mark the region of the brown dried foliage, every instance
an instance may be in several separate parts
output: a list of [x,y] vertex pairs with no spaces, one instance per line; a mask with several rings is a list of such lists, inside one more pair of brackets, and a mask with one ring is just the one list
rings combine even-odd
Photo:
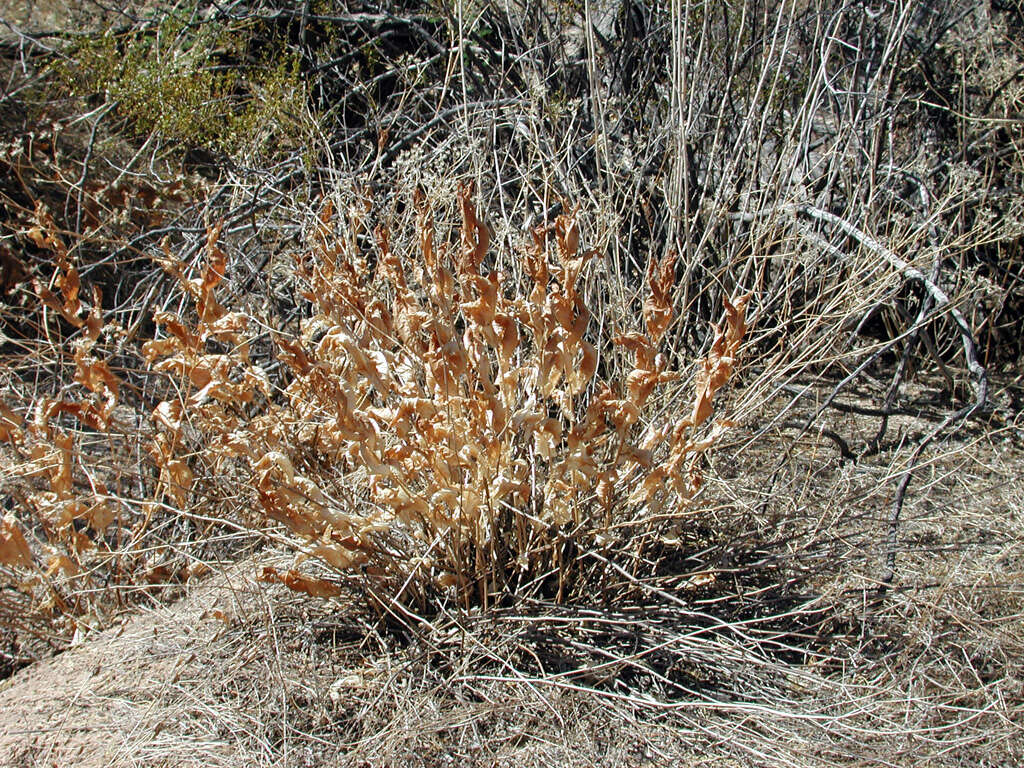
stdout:
[[[265,320],[223,306],[217,292],[229,269],[218,226],[208,230],[205,264],[196,278],[165,241],[158,263],[176,282],[187,312],[155,312],[159,335],[140,347],[150,372],[171,382],[142,432],[155,481],[127,494],[116,474],[100,472],[82,451],[84,437],[113,434],[123,383],[103,351],[102,336],[116,337],[121,329],[104,323],[100,291],[83,302],[79,274],[52,218],[40,207],[30,237],[54,257],[50,283],[34,280],[44,328],[66,323],[76,386],[36,399],[30,408],[0,402],[0,440],[19,463],[22,520],[9,512],[0,529],[0,563],[8,583],[32,596],[39,611],[74,617],[100,609],[90,604],[69,604],[65,596],[89,593],[96,558],[114,559],[140,583],[169,576],[158,564],[142,573],[122,544],[138,539],[156,508],[190,509],[200,499],[213,498],[216,479],[228,475],[240,480],[239,522],[288,540],[302,561],[313,557],[336,572],[371,579],[374,591],[423,607],[434,595],[454,595],[464,604],[484,604],[525,589],[565,601],[585,592],[585,552],[618,559],[638,534],[687,515],[701,484],[700,461],[729,424],[712,420],[712,399],[731,374],[745,330],[745,297],[726,303],[725,321],[699,368],[693,405],[659,409],[665,416],[653,419],[655,394],[682,377],[660,349],[673,318],[674,256],[650,267],[640,329],[602,337],[586,301],[582,277],[599,252],[581,249],[578,221],[571,214],[533,232],[533,244],[512,262],[522,276],[514,279],[489,265],[490,231],[477,215],[469,186],[458,193],[461,222],[456,243],[437,236],[431,207],[416,197],[418,253],[404,255],[392,248],[389,230],[377,227],[372,254],[360,246],[370,205],[354,205],[339,225],[330,204],[322,212],[306,253],[294,265],[314,309],[297,334],[272,333],[286,381],[275,387],[249,350]],[[314,597],[337,594],[336,584],[294,571],[263,575]],[[632,360],[625,371],[600,361],[618,345]],[[150,510],[130,527],[125,509]]]
[[[152,366],[177,378],[185,395],[159,404],[152,417],[159,432],[152,451],[167,496],[182,505],[196,478],[186,462],[215,472],[240,466],[266,519],[283,525],[297,550],[343,573],[358,572],[390,582],[409,599],[454,589],[463,603],[487,603],[518,585],[546,586],[566,600],[583,550],[613,548],[633,529],[616,524],[653,517],[666,507],[683,516],[701,486],[700,457],[717,442],[726,423],[709,424],[713,396],[731,374],[744,332],[745,297],[726,304],[726,319],[701,370],[691,414],[649,421],[645,407],[657,387],[680,377],[658,350],[672,317],[673,258],[651,268],[642,330],[610,339],[633,353],[633,366],[622,381],[599,376],[600,341],[580,287],[580,276],[598,252],[581,250],[578,224],[572,216],[559,216],[552,226],[533,232],[533,247],[521,255],[523,284],[488,266],[489,233],[473,206],[471,188],[460,187],[460,244],[438,243],[431,208],[417,197],[419,254],[393,251],[388,230],[376,228],[376,269],[356,242],[366,228],[367,207],[355,205],[336,232],[332,205],[322,211],[310,250],[295,263],[315,310],[297,338],[274,335],[289,383],[274,394],[262,369],[250,361],[248,342],[256,321],[219,305],[215,291],[227,268],[216,228],[210,231],[204,275],[191,281],[167,248],[163,263],[195,305],[195,321],[160,313],[155,317],[166,333],[143,348]],[[186,446],[182,424],[186,417],[203,438]],[[310,581],[282,580],[312,594]],[[231,352],[206,352],[210,340]]]
[[[38,204],[27,237],[51,258],[54,270],[48,282],[35,278],[31,283],[38,302],[39,358],[71,363],[68,384],[27,394],[22,387],[5,392],[0,407],[0,462],[9,479],[2,490],[16,503],[5,514],[0,531],[0,584],[22,594],[32,609],[12,625],[32,627],[45,636],[70,638],[81,625],[95,625],[121,601],[111,597],[112,584],[144,584],[151,552],[133,551],[148,522],[129,510],[147,507],[148,497],[139,498],[137,476],[122,463],[127,434],[136,427],[132,422],[119,424],[114,412],[121,404],[122,380],[112,367],[106,339],[118,338],[120,326],[104,320],[101,289],[93,285],[89,302],[83,301],[79,272],[61,231],[43,204]],[[16,365],[4,358],[2,372],[19,382]],[[133,499],[124,493],[131,486]]]

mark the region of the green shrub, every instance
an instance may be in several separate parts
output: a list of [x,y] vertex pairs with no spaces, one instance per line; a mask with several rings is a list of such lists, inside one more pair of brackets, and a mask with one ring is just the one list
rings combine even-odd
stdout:
[[258,154],[296,148],[303,137],[307,92],[299,75],[298,58],[279,44],[267,46],[256,55],[247,50],[257,38],[273,34],[255,26],[235,28],[219,23],[188,24],[177,16],[168,16],[147,29],[88,37],[72,46],[53,70],[72,97],[102,97],[139,134],[150,134],[191,147],[204,147],[231,155],[254,152]]

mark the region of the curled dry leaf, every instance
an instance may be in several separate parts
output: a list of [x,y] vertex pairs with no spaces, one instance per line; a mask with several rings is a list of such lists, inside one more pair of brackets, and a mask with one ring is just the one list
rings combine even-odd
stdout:
[[182,405],[179,401],[163,401],[153,410],[153,418],[154,422],[161,426],[169,432],[172,438],[172,442],[177,442],[181,435],[182,425],[182,420],[184,409]]
[[671,290],[675,282],[675,266],[676,256],[674,252],[669,252],[660,263],[653,259],[649,263],[647,274],[650,293],[643,306],[643,312],[647,333],[653,346],[659,345],[671,321],[672,315]]
[[57,450],[57,462],[50,470],[50,479],[51,489],[56,496],[61,499],[71,498],[73,485],[72,472],[73,459],[72,452],[74,442],[72,435],[59,432],[53,436],[53,443]]
[[4,403],[0,400],[0,442],[6,442],[16,444],[24,442],[24,430],[22,429],[23,419],[14,412]]
[[68,577],[73,577],[81,574],[81,568],[73,559],[66,554],[62,553],[54,553],[50,557],[47,563],[47,567],[45,572],[48,577],[52,577],[59,574]]
[[471,274],[477,274],[489,247],[490,235],[486,225],[477,218],[476,209],[472,202],[474,188],[472,183],[459,184],[458,197],[464,223],[461,229],[462,244],[460,268]]
[[41,200],[36,202],[34,214],[37,224],[28,230],[28,235],[39,248],[50,251],[60,260],[66,260],[67,254],[67,247],[57,234],[58,228],[53,218],[47,210],[45,205]]
[[293,569],[281,572],[271,566],[267,566],[262,569],[261,580],[270,583],[280,583],[295,591],[315,597],[322,598],[336,597],[342,594],[341,588],[335,584],[327,581],[306,576]]
[[746,307],[750,297],[748,294],[730,302],[728,298],[723,299],[726,313],[726,321],[724,329],[715,327],[714,339],[710,351],[702,363],[702,370],[698,380],[698,391],[690,421],[691,426],[700,426],[711,415],[712,409],[711,401],[714,395],[726,382],[733,371],[738,351],[746,331],[745,316]]
[[0,522],[0,565],[11,567],[31,568],[33,564],[32,553],[18,523],[11,514],[5,514]]
[[75,375],[75,381],[81,384],[91,391],[108,399],[110,411],[116,403],[120,385],[120,380],[111,370],[106,362],[87,354],[85,345],[80,345],[75,349],[74,358],[76,366]]
[[161,434],[156,436],[149,451],[159,471],[159,485],[163,493],[168,497],[180,508],[184,508],[195,479],[192,471],[186,462],[175,457],[173,445],[166,435]]
[[36,293],[45,305],[62,316],[71,326],[81,327],[84,323],[78,314],[81,305],[77,300],[77,291],[75,291],[75,297],[73,301],[61,301],[54,293],[44,286],[38,279],[33,279],[33,286]]
[[98,499],[85,510],[83,517],[92,530],[98,532],[103,532],[113,523],[117,520],[118,514],[115,508],[110,505],[106,500]]

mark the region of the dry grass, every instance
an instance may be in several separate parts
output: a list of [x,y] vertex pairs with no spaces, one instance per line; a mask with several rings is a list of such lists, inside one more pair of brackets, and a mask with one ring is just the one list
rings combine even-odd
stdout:
[[[413,633],[390,632],[373,613],[345,601],[314,601],[255,579],[269,555],[219,575],[181,604],[156,611],[70,651],[1,692],[7,712],[14,701],[84,730],[60,729],[53,750],[82,746],[112,765],[660,765],[668,761],[684,765],[1012,765],[1021,758],[1020,563],[1021,520],[1004,512],[1021,502],[1020,457],[987,440],[954,442],[922,474],[927,485],[907,509],[906,551],[900,557],[901,586],[877,600],[878,575],[884,570],[885,517],[879,518],[878,474],[887,473],[894,451],[863,467],[841,462],[828,439],[815,439],[780,462],[783,451],[725,461],[727,477],[709,479],[720,525],[748,521],[747,537],[756,538],[755,520],[768,529],[760,534],[776,577],[757,579],[767,563],[743,563],[736,538],[703,555],[718,562],[717,583],[690,590],[690,609],[660,610],[652,599],[641,610],[532,604],[509,610],[439,616]],[[687,669],[690,691],[658,681],[659,652]],[[766,501],[753,469],[767,459],[781,466]],[[743,617],[705,630],[694,614],[721,615],[730,607]],[[773,599],[782,580],[793,594],[785,611]],[[63,694],[46,695],[60,677]],[[280,569],[287,555],[268,560]],[[13,741],[28,751],[24,734]]]
[[[258,62],[279,49],[306,77],[299,149],[276,127],[184,152],[125,104],[53,89],[54,71],[74,72],[78,47],[53,35],[0,40],[12,72],[3,101],[0,396],[0,626],[9,670],[84,640],[85,644],[17,677],[3,693],[35,707],[31,682],[80,675],[111,653],[110,678],[43,701],[52,732],[7,735],[24,765],[46,764],[75,732],[91,750],[99,733],[114,734],[97,764],[322,765],[463,764],[1014,765],[1021,762],[1021,313],[1020,16],[1011,9],[893,3],[877,13],[826,1],[611,5],[611,16],[557,2],[348,9],[335,15],[268,2],[231,10],[179,6],[172,24],[124,15],[109,45],[164,52],[215,36],[225,47],[193,56],[204,77],[238,57]],[[255,563],[233,609],[207,606],[193,584],[235,560]],[[139,610],[151,612],[120,640],[98,632]]]

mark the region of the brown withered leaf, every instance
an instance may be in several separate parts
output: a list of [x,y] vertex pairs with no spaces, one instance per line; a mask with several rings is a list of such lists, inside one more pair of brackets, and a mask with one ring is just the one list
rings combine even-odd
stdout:
[[708,355],[703,362],[690,424],[695,427],[701,425],[712,413],[712,400],[714,395],[726,382],[733,371],[737,354],[746,330],[745,317],[745,310],[750,297],[749,294],[732,302],[727,298],[723,298],[726,314],[726,323],[724,329],[715,327],[714,339]]
[[[84,531],[79,531],[69,525],[62,533],[66,542],[68,547],[68,551],[79,557],[84,553],[96,550],[97,546],[96,542]],[[78,512],[83,514],[79,508]],[[76,518],[81,515],[76,515]]]
[[37,436],[50,438],[53,430],[50,424],[52,417],[59,412],[59,407],[60,401],[53,398],[43,396],[37,402],[34,408],[34,412],[32,422],[28,427],[28,431]]
[[[567,264],[577,253],[579,245],[579,229],[576,217],[577,210],[573,210],[569,215],[559,215],[555,222],[555,230],[559,259],[563,264]],[[571,288],[567,284],[565,288]]]
[[202,340],[200,336],[192,331],[184,325],[176,315],[168,312],[159,312],[153,314],[153,320],[158,324],[163,326],[180,344],[183,349],[189,351],[195,351],[199,349]]
[[50,476],[51,490],[60,498],[65,499],[71,497],[72,485],[72,459],[73,437],[68,434],[57,432],[53,438],[53,443],[58,451],[58,464],[52,468]]
[[64,263],[54,279],[63,294],[66,311],[76,316],[81,312],[80,292],[81,286],[80,278],[76,269],[69,264]]
[[142,346],[142,353],[144,358],[151,364],[159,358],[168,356],[178,352],[181,348],[180,342],[177,338],[171,337],[162,339],[146,341]]
[[19,525],[11,515],[5,515],[0,521],[0,564],[9,567],[18,567],[31,568],[33,564],[31,551]]
[[614,393],[608,385],[604,383],[595,400],[600,406],[603,418],[613,425],[620,437],[624,437],[630,428],[640,420],[640,407],[628,399],[619,399],[614,397]]
[[375,494],[375,501],[383,506],[390,508],[394,515],[407,524],[413,524],[427,517],[430,513],[430,505],[424,495],[411,493],[407,489],[399,488],[379,488]]
[[176,459],[168,462],[163,469],[162,475],[169,494],[179,507],[185,507],[188,494],[193,484],[194,476],[191,470],[185,462]]
[[160,471],[159,480],[160,485],[166,495],[172,499],[179,507],[184,507],[195,477],[185,461],[174,458],[173,447],[166,435],[158,434],[151,445],[149,452]]
[[322,598],[336,597],[342,594],[341,588],[331,582],[306,576],[293,569],[281,572],[270,566],[265,566],[259,580],[269,583],[280,583],[294,591],[303,593],[313,597]]
[[223,220],[207,229],[206,258],[206,264],[203,270],[201,281],[197,287],[196,309],[201,323],[208,325],[216,321],[226,313],[226,309],[217,301],[213,290],[224,279],[226,272],[227,257],[224,251],[219,247],[218,242],[223,224]]
[[659,263],[652,259],[649,263],[647,277],[650,289],[650,294],[643,304],[643,314],[648,335],[654,348],[659,345],[672,319],[672,302],[670,293],[675,281],[675,268],[676,254],[670,251]]
[[249,325],[250,319],[247,315],[237,312],[226,312],[213,321],[201,325],[200,339],[205,340],[211,338],[235,345],[243,344],[241,334],[246,331]]
[[[462,303],[461,308],[465,317],[472,322],[485,333],[493,333],[491,326],[495,319],[498,299],[498,275],[495,271],[486,277],[472,276],[470,282],[479,294],[475,301]],[[493,341],[491,346],[498,346]]]
[[566,295],[578,300],[576,286],[580,275],[587,262],[600,255],[600,251],[596,249],[591,249],[579,254],[579,230],[576,215],[578,211],[578,207],[568,215],[561,215],[556,218],[554,227],[556,238],[558,257],[560,268],[558,278]]
[[537,373],[535,385],[539,393],[546,398],[550,396],[560,382],[566,367],[564,363],[564,351],[561,339],[564,334],[560,330],[559,334],[552,334],[543,351],[540,364],[536,369]]
[[15,413],[4,403],[0,400],[0,442],[9,442],[15,444],[23,442],[24,438],[24,432],[22,428],[23,419]]
[[659,372],[655,370],[643,370],[638,368],[628,373],[626,381],[629,400],[638,407],[642,407],[650,396],[656,386],[678,379],[681,375],[677,372]]
[[334,213],[334,204],[332,199],[327,198],[326,202],[320,213],[319,218],[322,225],[321,232],[322,235],[326,235],[330,233],[330,223]]
[[171,434],[175,441],[179,438],[182,427],[182,417],[184,409],[180,401],[163,401],[153,410],[152,417],[154,421],[167,429]]
[[102,309],[102,292],[99,286],[94,285],[92,288],[92,306],[88,315],[85,320],[86,334],[87,343],[85,345],[87,349],[91,348],[98,339],[103,328]]
[[42,200],[37,200],[34,213],[37,224],[28,235],[41,247],[50,250],[61,260],[65,259],[67,255],[67,249],[63,242],[57,235],[58,228],[55,221]]
[[734,343],[738,344],[745,334],[747,329],[745,319],[747,306],[751,297],[751,293],[746,295],[739,297],[732,303],[728,298],[723,299],[727,315],[727,324],[730,330],[730,337]]
[[88,524],[94,531],[101,532],[105,531],[117,518],[117,513],[105,500],[99,499],[86,509],[84,513],[84,518]]
[[717,579],[717,574],[713,571],[706,571],[695,574],[680,585],[683,590],[696,590],[714,584]]
[[462,223],[461,232],[462,242],[460,270],[468,274],[477,275],[489,246],[490,235],[486,225],[479,221],[472,199],[475,187],[471,183],[460,183],[457,194],[462,214]]
[[296,375],[305,376],[313,369],[313,363],[303,348],[300,342],[293,342],[282,336],[274,334],[274,340],[281,350],[278,354],[278,359],[286,364]]
[[663,488],[667,473],[665,466],[659,466],[650,471],[639,485],[635,488],[630,496],[630,503],[634,504],[649,503],[656,493]]
[[81,567],[67,555],[62,553],[56,553],[51,556],[47,563],[46,574],[48,577],[52,577],[59,572],[66,576],[77,576],[81,571]]
[[74,353],[74,359],[76,364],[75,381],[81,384],[94,393],[112,398],[116,401],[119,390],[120,380],[110,369],[106,362],[87,354],[85,345],[78,345]]
[[390,249],[390,236],[388,230],[381,225],[374,228],[374,234],[380,253],[380,268],[378,272],[378,279],[384,279],[401,293],[407,288],[407,283],[401,257]]
[[207,229],[207,241],[206,245],[207,257],[207,264],[204,270],[201,287],[204,292],[213,289],[223,280],[226,274],[226,255],[218,244],[224,222],[221,221]]
[[338,571],[343,571],[351,568],[366,561],[367,557],[365,553],[361,551],[359,547],[354,545],[350,547],[343,544],[333,544],[329,545],[319,545],[312,550],[312,554],[330,565]]
[[63,242],[56,236],[44,231],[43,227],[38,225],[30,228],[26,233],[31,240],[41,249],[49,251],[55,254],[60,258],[66,258],[67,250]]
[[172,254],[169,236],[165,236],[160,243],[161,250],[163,255],[152,257],[163,270],[175,278],[179,284],[187,293],[192,294],[195,292],[195,287],[189,282],[184,273],[184,263]]
[[613,468],[598,473],[597,478],[597,485],[595,491],[597,497],[603,508],[609,510],[613,502],[616,485],[618,478],[618,472]]
[[598,358],[596,348],[588,342],[581,342],[579,346],[582,354],[578,364],[570,366],[567,375],[567,380],[570,394],[575,396],[581,393],[590,383],[596,374]]
[[109,396],[102,406],[90,400],[85,400],[76,402],[58,401],[52,410],[52,414],[65,413],[72,415],[84,425],[101,432],[107,432],[110,427],[110,418],[116,403],[115,397]]
[[263,510],[269,518],[285,525],[294,533],[308,539],[313,539],[319,537],[326,524],[305,514],[305,510],[295,508],[285,494],[275,491],[268,491],[258,488],[258,497]]
[[37,279],[33,279],[33,286],[36,293],[44,305],[61,315],[68,323],[77,328],[84,326],[84,321],[79,317],[77,313],[80,308],[80,304],[74,303],[69,304],[60,300],[54,293],[47,288]]
[[516,322],[510,315],[501,314],[495,316],[492,325],[498,344],[497,348],[499,366],[503,374],[509,370],[513,362],[513,356],[520,343],[520,336]]
[[648,337],[644,334],[636,332],[615,335],[611,342],[617,346],[622,346],[634,353],[634,369],[649,371],[653,369],[656,353]]
[[528,298],[527,306],[523,309],[533,311],[544,305],[549,281],[549,270],[546,252],[546,237],[550,227],[541,226],[533,229],[531,233],[534,242],[532,247],[524,254],[523,267],[533,282],[534,286]]

